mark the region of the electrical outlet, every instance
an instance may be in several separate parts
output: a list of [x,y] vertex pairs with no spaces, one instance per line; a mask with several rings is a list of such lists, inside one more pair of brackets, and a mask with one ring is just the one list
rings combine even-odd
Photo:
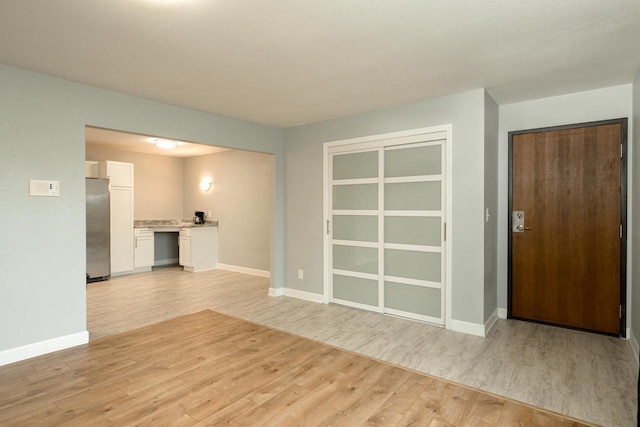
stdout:
[[304,271],[302,269],[298,269],[298,279],[303,279],[304,277]]

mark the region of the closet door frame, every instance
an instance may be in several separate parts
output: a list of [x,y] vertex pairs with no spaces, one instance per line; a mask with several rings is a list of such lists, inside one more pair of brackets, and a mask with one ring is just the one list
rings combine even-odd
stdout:
[[341,140],[323,143],[323,220],[322,224],[323,242],[323,302],[328,305],[331,296],[330,279],[332,273],[330,260],[331,252],[330,226],[332,226],[331,219],[330,193],[332,189],[330,183],[331,175],[330,164],[331,166],[330,156],[336,153],[363,150],[399,145],[440,140],[444,140],[445,169],[442,173],[445,182],[443,187],[445,203],[443,207],[445,227],[443,231],[445,237],[442,251],[445,266],[442,281],[442,290],[444,294],[444,325],[447,329],[451,329],[451,311],[452,241],[451,237],[454,230],[452,220],[452,124],[442,125]]

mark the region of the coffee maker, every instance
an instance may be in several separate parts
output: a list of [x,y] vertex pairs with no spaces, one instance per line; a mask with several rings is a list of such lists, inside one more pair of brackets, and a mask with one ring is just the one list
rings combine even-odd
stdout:
[[205,217],[204,219],[205,213],[204,211],[195,211],[195,215],[193,219],[195,225],[196,224],[204,224],[205,222]]

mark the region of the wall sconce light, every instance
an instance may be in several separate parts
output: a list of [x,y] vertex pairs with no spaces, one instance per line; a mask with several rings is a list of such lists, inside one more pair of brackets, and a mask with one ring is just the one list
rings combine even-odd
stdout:
[[200,183],[200,189],[205,192],[209,191],[211,189],[212,185],[212,184],[211,180],[207,179],[203,179]]

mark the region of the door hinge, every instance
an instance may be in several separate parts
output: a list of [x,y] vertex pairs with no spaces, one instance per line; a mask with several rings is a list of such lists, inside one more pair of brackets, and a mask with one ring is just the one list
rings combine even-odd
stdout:
[[620,148],[620,157],[622,160],[623,156],[623,146],[621,143]]
[[622,224],[620,224],[619,229],[619,236],[622,240],[623,236],[623,228]]
[[444,240],[446,243],[447,239],[447,223],[444,223]]
[[621,320],[622,316],[622,305],[620,305],[619,308],[619,317]]
[[330,234],[330,221],[328,220],[326,220],[326,233],[329,234]]

